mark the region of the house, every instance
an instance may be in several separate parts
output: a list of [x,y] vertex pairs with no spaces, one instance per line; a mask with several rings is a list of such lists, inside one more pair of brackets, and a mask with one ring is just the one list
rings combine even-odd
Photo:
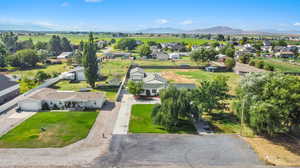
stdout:
[[272,46],[272,43],[268,40],[264,40],[263,43],[264,46]]
[[295,56],[296,55],[292,52],[279,52],[275,54],[276,57],[283,58],[294,58]]
[[138,67],[133,69],[130,72],[130,80],[134,81],[135,82],[142,82],[143,84],[143,90],[141,94],[139,95],[146,96],[156,96],[158,95],[160,90],[167,88],[168,84],[167,80],[160,76],[159,74],[155,73],[145,73],[144,70]]
[[169,55],[166,53],[160,50],[155,50],[157,51],[153,51],[151,55],[152,57],[152,58],[160,60],[168,60],[169,59]]
[[169,59],[180,59],[181,58],[180,53],[173,53],[169,54]]
[[63,73],[61,74],[61,78],[65,80],[80,81],[84,81],[86,80],[84,72],[84,67],[77,67],[72,70],[73,71]]
[[228,56],[222,54],[218,54],[219,55],[216,55],[217,60],[218,58],[218,62],[223,62],[227,59],[225,58],[228,58]]
[[130,71],[130,80],[135,81],[142,81],[145,76],[145,73],[143,69],[141,68],[137,67],[133,69]]
[[104,95],[102,93],[94,92],[84,92],[62,91],[57,91],[54,89],[47,88],[43,88],[35,94],[26,99],[19,102],[18,103],[18,108],[20,111],[24,111],[37,112],[44,110],[76,110],[97,109],[101,109],[103,105],[106,100]]
[[108,82],[110,86],[120,86],[121,84],[121,80],[118,78],[114,78],[110,80],[108,81],[110,82]]
[[263,52],[272,52],[272,46],[262,46],[261,49]]
[[58,57],[57,55],[57,59],[63,59],[70,58],[73,54],[73,52],[62,52]]
[[8,101],[14,98],[19,95],[19,85],[16,81],[9,77],[5,75],[0,74],[0,105],[7,102]]
[[185,47],[182,43],[178,43],[174,42],[172,43],[162,43],[160,44],[163,49],[170,49],[174,51],[180,51],[184,49]]
[[105,40],[101,40],[99,41],[95,43],[97,43],[97,47],[101,49],[106,47],[108,44],[109,46],[109,42]]

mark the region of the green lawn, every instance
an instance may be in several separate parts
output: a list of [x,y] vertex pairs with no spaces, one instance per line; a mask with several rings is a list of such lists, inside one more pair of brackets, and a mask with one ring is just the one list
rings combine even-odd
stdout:
[[173,61],[169,60],[164,61],[158,60],[135,60],[133,63],[137,64],[141,66],[175,66],[184,65],[197,66],[197,64],[189,59],[188,59],[184,58],[186,59],[181,59]]
[[11,73],[11,74],[16,75],[22,77],[26,77],[33,78],[38,71],[43,71],[51,75],[54,73],[59,73],[66,72],[70,70],[70,66],[69,68],[66,64],[59,64],[55,65],[47,65],[38,67],[33,69],[27,70],[18,70]]
[[132,106],[131,117],[129,127],[129,132],[132,133],[164,133],[162,134],[169,133],[188,134],[193,134],[197,133],[192,123],[188,121],[182,121],[180,129],[174,132],[169,132],[167,131],[162,127],[158,125],[153,124],[151,118],[151,114],[152,110],[155,105],[149,104],[137,104]]
[[259,58],[265,61],[264,62],[270,65],[274,66],[275,70],[275,71],[286,72],[300,72],[300,67],[299,65],[295,65],[287,62],[282,62],[279,60],[273,59],[263,58]]
[[[64,80],[62,81],[61,81],[52,86],[51,87],[51,88],[64,91],[80,91],[80,89],[85,88],[90,88],[90,86],[84,81],[77,83],[70,83],[70,81]],[[113,88],[107,87],[103,86],[105,87],[99,87],[92,90],[92,92],[100,92],[105,94],[107,99],[113,101],[115,100],[118,89],[119,88]],[[100,84],[102,82],[98,83],[100,82],[96,83],[96,84]]]
[[[39,148],[58,147],[62,147],[76,142],[87,137],[87,136],[95,121],[99,112],[41,112],[36,114],[22,123],[18,126],[0,138],[0,148]],[[41,128],[46,129],[42,132]]]

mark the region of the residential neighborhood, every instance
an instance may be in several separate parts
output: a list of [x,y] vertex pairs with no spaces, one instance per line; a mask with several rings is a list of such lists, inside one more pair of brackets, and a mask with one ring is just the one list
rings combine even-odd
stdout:
[[103,0],[55,1],[45,0],[42,4],[33,1],[17,2],[5,0],[1,2],[0,33],[0,168],[128,168],[184,168],[188,167],[195,168],[263,168],[300,167],[300,38],[298,2],[290,0],[286,2],[272,1],[268,2],[253,0],[248,2],[212,1],[196,1],[192,0],[180,1],[119,1]]

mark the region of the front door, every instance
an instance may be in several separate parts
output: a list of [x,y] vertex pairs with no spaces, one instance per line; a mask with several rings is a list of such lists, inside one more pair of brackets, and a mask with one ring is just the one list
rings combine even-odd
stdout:
[[146,90],[146,96],[151,96],[151,94],[150,90]]

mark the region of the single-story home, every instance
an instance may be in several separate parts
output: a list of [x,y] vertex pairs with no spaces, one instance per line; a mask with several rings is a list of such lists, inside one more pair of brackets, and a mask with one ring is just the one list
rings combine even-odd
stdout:
[[54,89],[46,88],[44,88],[39,91],[33,95],[26,99],[19,102],[18,103],[18,107],[20,111],[24,111],[37,112],[44,110],[75,110],[96,109],[101,109],[103,105],[106,100],[104,95],[102,93],[92,92],[84,92],[62,91],[58,91]]
[[19,95],[19,86],[18,82],[17,82],[13,79],[12,78],[5,75],[0,74],[0,105],[7,102],[8,101],[14,98]]
[[295,56],[296,55],[292,52],[279,52],[275,54],[276,57],[283,58],[294,58]]
[[73,52],[62,52],[58,57],[57,55],[57,59],[63,59],[70,58],[73,54]]
[[130,72],[130,80],[131,80],[135,82],[142,82],[143,84],[143,90],[141,94],[139,95],[146,96],[155,96],[159,95],[159,91],[168,87],[168,81],[161,76],[157,73],[145,73],[144,70],[138,67],[133,69]]
[[169,54],[169,59],[180,59],[180,54],[178,53],[173,53]]
[[219,54],[215,56],[217,57],[215,58],[217,58],[219,62],[224,62],[226,59],[227,58],[229,57],[223,54]]

